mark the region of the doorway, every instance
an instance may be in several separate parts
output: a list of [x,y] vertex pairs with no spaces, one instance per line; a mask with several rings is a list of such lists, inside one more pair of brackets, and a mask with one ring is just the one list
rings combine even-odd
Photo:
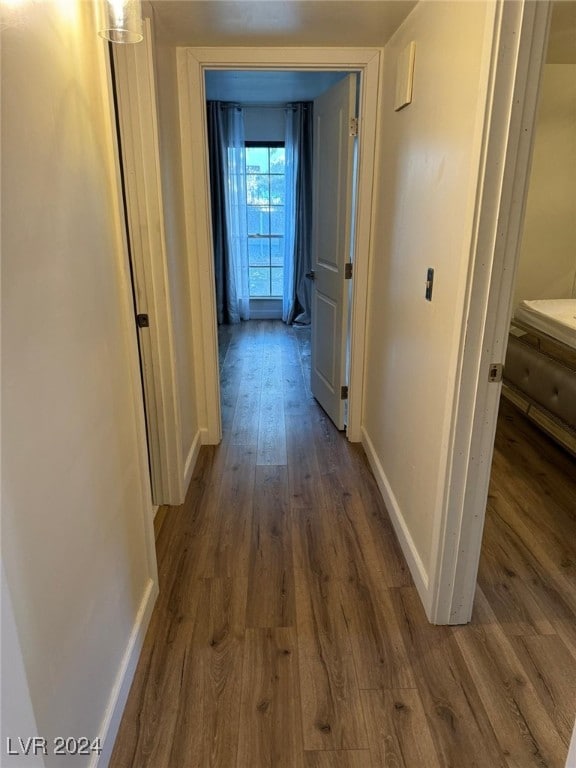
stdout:
[[207,126],[211,197],[216,304],[219,328],[244,321],[282,319],[287,325],[312,326],[312,389],[317,400],[340,430],[344,429],[350,328],[347,306],[354,254],[355,160],[357,156],[357,95],[360,90],[359,73],[342,72],[210,70],[206,72]]
[[[551,5],[548,1],[536,4],[503,4],[498,10],[497,24],[510,48],[500,43],[492,46],[491,63],[493,87],[490,98],[492,107],[486,137],[483,187],[478,198],[476,252],[491,256],[475,260],[471,276],[472,290],[469,303],[466,342],[463,350],[459,405],[456,410],[450,488],[447,496],[446,511],[438,527],[439,548],[433,570],[429,617],[436,624],[462,624],[470,621],[475,593],[501,386],[489,372],[504,362],[511,311],[513,288],[531,158],[534,121],[539,91],[541,70],[545,57]],[[456,540],[459,546],[449,545]]]
[[[576,47],[566,44],[565,30],[576,28],[576,4],[553,8],[535,126],[534,147],[514,289],[509,343],[505,367],[478,579],[479,586],[489,598],[498,619],[525,632],[532,626],[536,631],[548,622],[565,636],[557,645],[574,649],[574,639],[562,632],[564,615],[573,626],[573,586],[567,576],[575,557],[576,523],[573,512],[576,507],[575,422],[568,409],[574,401],[569,395],[570,380],[576,379],[576,352],[552,336],[557,330],[551,325],[545,335],[528,323],[526,302],[551,301],[549,307],[576,304],[576,145],[573,138],[576,127]],[[542,397],[559,375],[558,397]],[[522,602],[515,596],[523,591]]]
[[187,48],[178,50],[178,67],[183,145],[184,191],[187,214],[187,234],[192,250],[191,288],[197,299],[193,308],[197,342],[203,358],[203,379],[198,389],[204,400],[207,427],[203,442],[215,444],[221,440],[221,427],[216,310],[215,304],[208,160],[206,148],[206,98],[205,75],[208,70],[257,70],[331,72],[356,71],[360,73],[362,82],[359,98],[359,112],[363,116],[359,126],[358,188],[356,226],[354,234],[354,251],[356,258],[351,304],[350,368],[347,436],[352,442],[360,441],[364,362],[364,341],[368,268],[370,258],[373,197],[372,193],[374,169],[380,51],[376,49],[279,49]]

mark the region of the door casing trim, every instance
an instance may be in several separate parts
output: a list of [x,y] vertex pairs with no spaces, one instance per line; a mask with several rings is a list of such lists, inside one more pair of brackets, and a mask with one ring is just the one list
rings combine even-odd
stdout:
[[153,499],[156,504],[182,504],[186,490],[184,483],[184,462],[182,454],[182,430],[175,350],[172,306],[167,263],[164,208],[161,178],[153,49],[153,35],[150,20],[144,19],[144,40],[137,46],[114,46],[115,78],[118,96],[118,119],[122,142],[122,163],[124,170],[127,212],[127,225],[130,235],[136,311],[150,316],[150,327],[136,331],[140,334],[142,380],[144,385],[147,429]]
[[471,618],[480,556],[501,386],[488,380],[489,365],[505,359],[514,285],[523,226],[534,137],[534,126],[542,71],[545,60],[551,5],[550,1],[510,3],[500,0],[494,8],[495,17],[491,35],[489,91],[486,105],[480,175],[477,188],[473,251],[468,279],[467,305],[463,320],[459,372],[456,383],[458,394],[453,415],[449,459],[444,483],[443,514],[435,523],[433,546],[435,556],[430,575],[430,589],[425,601],[429,619],[436,624],[466,624]]
[[203,443],[216,445],[222,437],[220,402],[217,331],[206,126],[206,101],[204,73],[210,69],[353,71],[360,73],[359,161],[354,248],[355,267],[352,289],[350,335],[350,370],[347,437],[354,442],[360,442],[364,392],[365,338],[368,278],[373,246],[373,220],[376,144],[381,66],[381,48],[274,48],[196,47],[177,49],[184,197],[194,332],[196,393]]

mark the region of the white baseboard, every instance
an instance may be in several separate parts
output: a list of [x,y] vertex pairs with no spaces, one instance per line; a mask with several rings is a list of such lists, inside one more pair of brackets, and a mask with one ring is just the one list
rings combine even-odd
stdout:
[[200,428],[199,432],[200,436],[200,445],[218,445],[220,442],[220,437],[213,436],[207,428]]
[[429,608],[429,577],[423,564],[407,526],[403,515],[372,442],[365,428],[362,426],[362,443],[388,512],[396,534],[416,587],[427,613]]
[[184,474],[184,496],[186,496],[191,480],[198,456],[199,451],[202,444],[202,439],[201,431],[198,430],[194,438],[185,463]]
[[572,734],[569,750],[565,766],[565,768],[576,768],[576,721],[574,727]]
[[90,768],[104,768],[108,766],[126,702],[151,616],[158,593],[158,584],[150,578],[145,589],[128,643],[112,690],[102,725],[99,731],[102,739],[102,754],[93,756],[90,762]]

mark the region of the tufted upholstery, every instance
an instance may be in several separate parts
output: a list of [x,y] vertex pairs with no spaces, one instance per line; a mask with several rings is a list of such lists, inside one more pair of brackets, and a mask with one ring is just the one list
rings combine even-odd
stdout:
[[509,341],[505,364],[504,375],[505,380],[521,391],[531,400],[552,414],[573,429],[576,429],[576,371],[511,335]]

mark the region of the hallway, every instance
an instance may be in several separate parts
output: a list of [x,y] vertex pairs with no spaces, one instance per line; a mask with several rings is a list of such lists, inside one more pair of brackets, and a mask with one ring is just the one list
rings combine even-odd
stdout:
[[[309,332],[274,322],[253,322],[221,329],[221,360],[223,439],[220,447],[203,446],[184,506],[159,509],[156,524],[160,592],[117,739],[110,768],[432,768],[563,767],[574,717],[576,682],[575,492],[572,461],[509,409],[503,408],[503,432],[499,434],[474,621],[467,627],[429,626],[361,447],[344,440],[309,394]],[[520,486],[510,462],[515,456],[522,471]],[[519,491],[524,520],[513,505]],[[529,445],[515,450],[519,434]]]

